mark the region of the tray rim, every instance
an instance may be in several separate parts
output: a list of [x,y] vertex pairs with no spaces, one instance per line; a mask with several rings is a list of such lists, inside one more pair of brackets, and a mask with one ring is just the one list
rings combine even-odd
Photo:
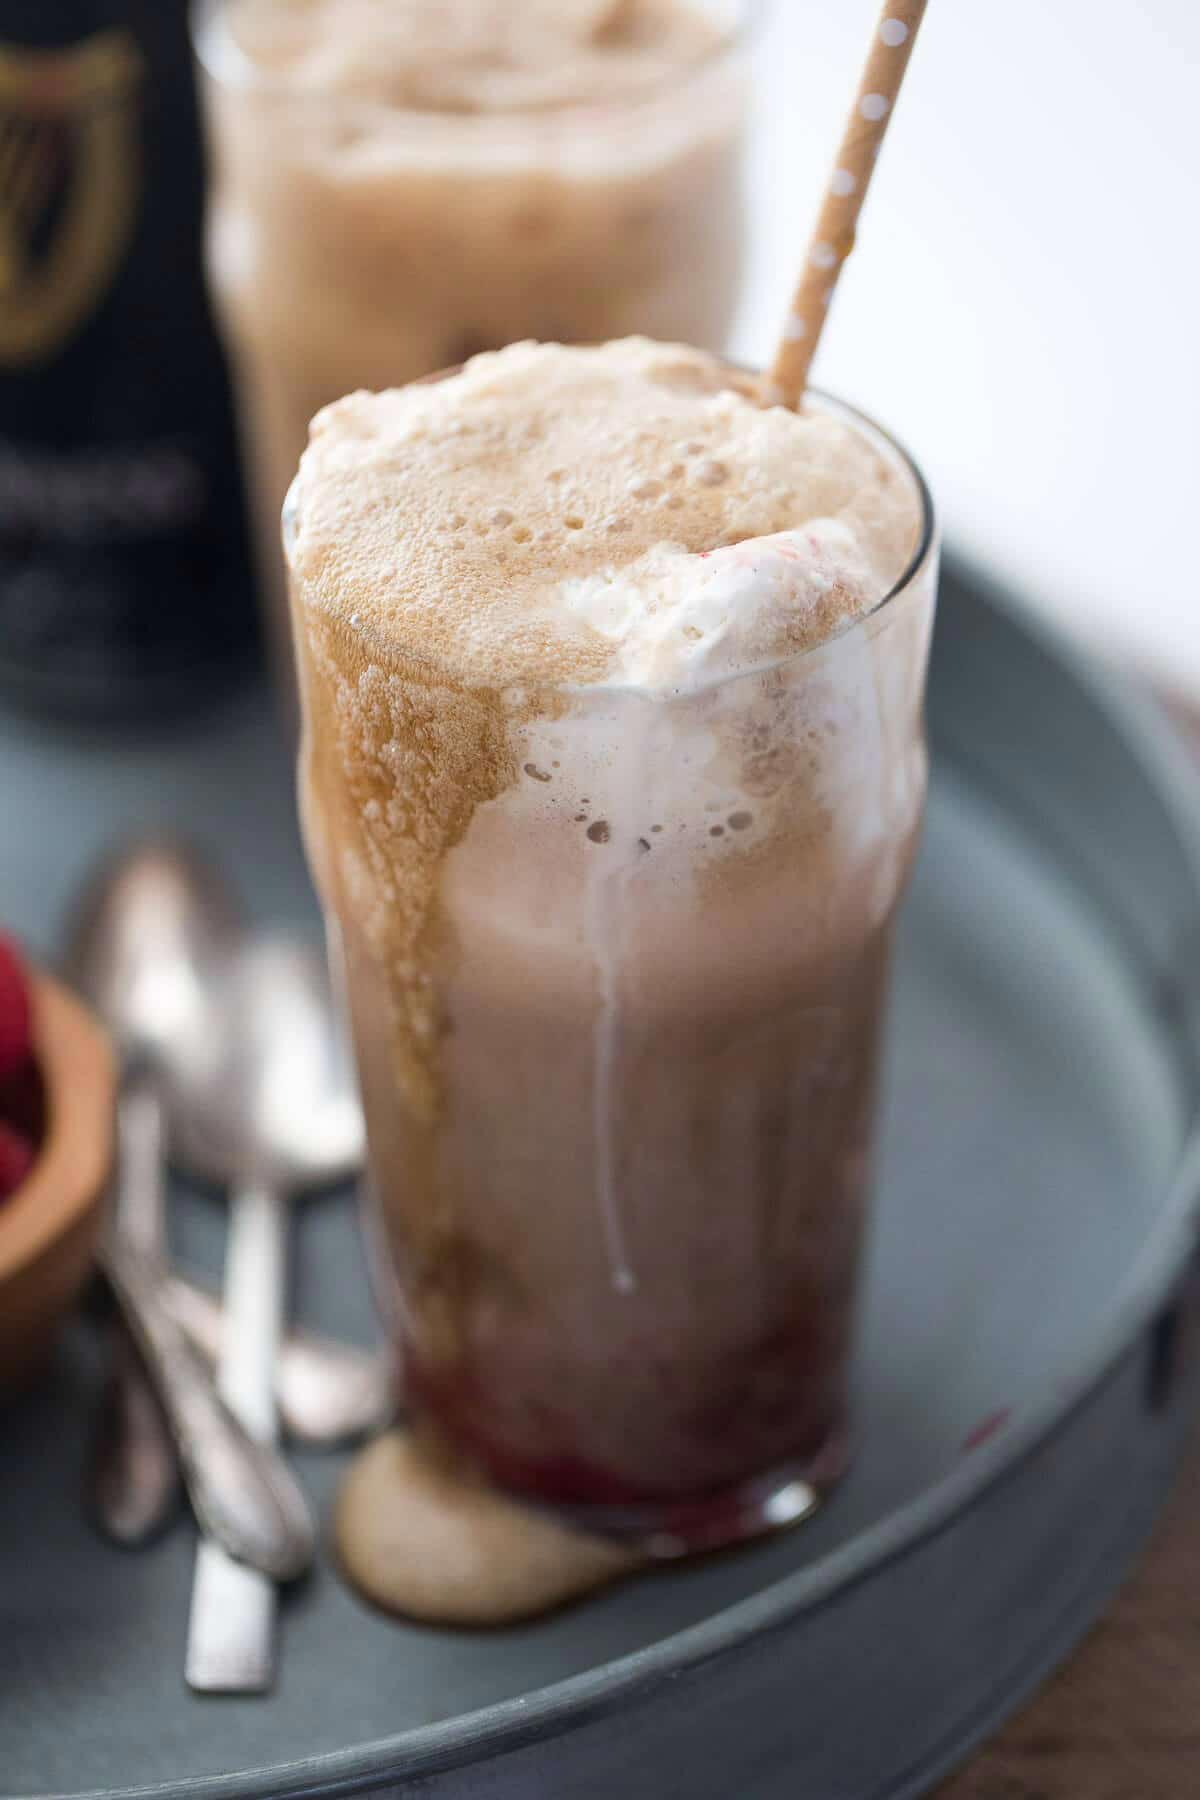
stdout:
[[[824,1557],[654,1644],[520,1695],[450,1718],[336,1750],[253,1769],[132,1787],[71,1790],[63,1800],[298,1800],[368,1790],[462,1767],[486,1755],[500,1755],[646,1700],[660,1684],[736,1650],[745,1640],[779,1633],[801,1616],[814,1614],[974,1509],[1026,1463],[1049,1436],[1085,1406],[1161,1307],[1188,1262],[1200,1231],[1200,1116],[1191,1119],[1160,1215],[1115,1295],[1106,1321],[1096,1329],[1059,1382],[1015,1416],[1000,1436],[960,1461],[931,1487]],[[1200,895],[1200,806],[1194,768],[1174,728],[1148,697],[1126,690],[1116,670],[1108,670],[977,562],[951,551],[944,559],[947,573],[1009,619],[1078,686],[1140,765],[1163,807]]]

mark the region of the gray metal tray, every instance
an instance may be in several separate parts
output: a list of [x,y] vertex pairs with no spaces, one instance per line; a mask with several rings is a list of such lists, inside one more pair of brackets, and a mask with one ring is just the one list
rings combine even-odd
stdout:
[[[1163,726],[959,566],[946,580],[930,701],[936,771],[925,849],[906,916],[893,1017],[880,1192],[857,1376],[860,1456],[839,1494],[811,1526],[740,1552],[643,1577],[556,1617],[500,1633],[471,1634],[394,1624],[367,1612],[326,1567],[284,1607],[282,1683],[269,1701],[198,1701],[180,1679],[192,1542],[187,1527],[136,1558],[101,1545],[80,1520],[77,1481],[98,1367],[86,1331],[71,1336],[42,1388],[0,1416],[0,1793],[127,1793],[150,1786],[171,1800],[223,1800],[360,1792],[497,1800],[884,1800],[919,1793],[1043,1676],[1099,1610],[1144,1534],[1168,1479],[1197,1382],[1188,1270],[1200,1184],[1200,1150],[1190,1136],[1200,1082],[1200,847],[1190,773]],[[113,834],[166,821],[218,846],[261,918],[317,925],[294,834],[289,772],[262,699],[249,695],[206,731],[105,748],[0,719],[0,915],[49,951],[75,880]],[[313,1204],[299,1224],[297,1307],[311,1323],[366,1336],[371,1322],[349,1198]],[[212,1199],[179,1193],[179,1247],[215,1266],[222,1215]],[[334,1491],[337,1462],[307,1457],[301,1467],[322,1507]]]

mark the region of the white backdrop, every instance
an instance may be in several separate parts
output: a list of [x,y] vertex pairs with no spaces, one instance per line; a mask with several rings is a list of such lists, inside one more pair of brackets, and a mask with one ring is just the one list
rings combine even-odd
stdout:
[[[816,380],[865,406],[909,444],[930,475],[948,532],[1091,641],[1200,691],[1200,0],[932,0],[862,222],[859,246],[846,269],[816,368]],[[751,163],[751,266],[733,348],[750,360],[770,352],[879,0],[777,0],[757,49],[757,135]]]

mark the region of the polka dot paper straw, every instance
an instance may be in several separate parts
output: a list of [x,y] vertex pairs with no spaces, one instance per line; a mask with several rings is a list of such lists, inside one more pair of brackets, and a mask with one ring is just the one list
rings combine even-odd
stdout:
[[798,408],[806,387],[809,371],[840,272],[854,245],[857,224],[875,164],[928,0],[886,0],[808,251],[805,264],[766,385],[770,402]]

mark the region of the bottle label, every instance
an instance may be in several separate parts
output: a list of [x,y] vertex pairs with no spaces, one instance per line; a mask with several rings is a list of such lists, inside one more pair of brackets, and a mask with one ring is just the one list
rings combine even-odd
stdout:
[[121,28],[100,31],[67,50],[32,50],[0,45],[0,366],[25,367],[53,356],[81,327],[105,295],[127,250],[137,215],[140,182],[137,95],[143,60],[132,34]]

